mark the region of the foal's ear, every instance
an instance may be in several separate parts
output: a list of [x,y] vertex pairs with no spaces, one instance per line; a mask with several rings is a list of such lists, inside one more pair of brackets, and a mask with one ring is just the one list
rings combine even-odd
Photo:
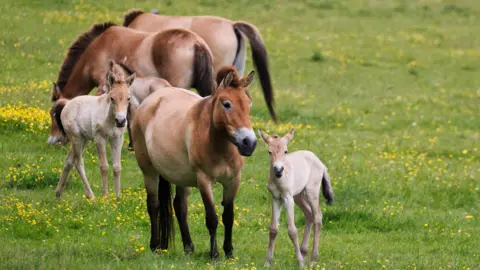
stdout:
[[54,102],[58,100],[60,96],[61,91],[60,90],[59,86],[54,82],[52,86],[52,92],[51,101]]
[[114,72],[109,71],[107,75],[107,80],[109,89],[111,87],[112,87],[116,80],[116,78],[114,74],[112,73]]
[[243,87],[245,87],[245,88],[249,86],[252,82],[253,81],[255,72],[252,70],[247,76],[242,79],[243,83]]
[[234,78],[233,71],[234,70],[230,70],[223,79],[220,83],[218,87],[219,88],[225,88],[231,85],[232,82]]
[[293,139],[295,130],[293,127],[283,138],[287,141],[287,143],[291,141]]
[[269,144],[271,140],[271,138],[268,134],[264,132],[260,129],[258,129],[258,133],[262,139],[266,144]]
[[128,86],[130,87],[134,81],[136,77],[136,73],[133,73],[133,74],[126,78],[125,80]]

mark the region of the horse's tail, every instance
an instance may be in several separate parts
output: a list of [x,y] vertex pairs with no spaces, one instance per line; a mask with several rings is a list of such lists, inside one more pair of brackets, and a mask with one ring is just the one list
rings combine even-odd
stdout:
[[[236,22],[232,25],[235,31],[239,31],[245,35],[248,39],[251,47],[253,61],[259,75],[260,82],[262,87],[265,100],[270,114],[273,120],[277,121],[276,113],[273,106],[274,104],[274,96],[270,76],[268,69],[268,57],[266,49],[260,33],[258,29],[254,26],[245,22]],[[242,43],[239,39],[239,45]],[[237,52],[238,55],[238,49]]]
[[203,97],[211,95],[214,89],[213,66],[213,58],[211,53],[208,47],[201,43],[197,43],[194,47],[193,75],[192,86],[197,89],[198,93]]
[[323,195],[326,200],[327,204],[332,204],[334,199],[334,193],[331,184],[330,177],[327,171],[325,170],[324,174],[323,174],[321,186]]
[[174,235],[173,217],[172,200],[172,188],[170,183],[162,177],[160,175],[159,180],[158,192],[159,202],[159,228],[160,248],[165,250],[168,249],[169,242],[174,240]]
[[65,130],[63,126],[61,118],[61,114],[66,104],[66,102],[57,102],[54,106],[53,111],[53,115],[57,125],[63,137],[67,138]]
[[139,9],[132,9],[128,11],[124,16],[123,26],[126,27],[127,27],[140,15],[144,14],[145,12]]

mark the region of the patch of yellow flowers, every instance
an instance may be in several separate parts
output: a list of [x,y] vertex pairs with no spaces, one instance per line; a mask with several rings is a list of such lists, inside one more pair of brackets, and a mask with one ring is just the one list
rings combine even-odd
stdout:
[[14,105],[9,104],[3,107],[0,107],[0,125],[9,124],[7,125],[17,127],[24,128],[28,132],[37,132],[47,130],[49,125],[50,117],[49,112],[45,110],[38,107],[30,107],[20,102],[18,104]]

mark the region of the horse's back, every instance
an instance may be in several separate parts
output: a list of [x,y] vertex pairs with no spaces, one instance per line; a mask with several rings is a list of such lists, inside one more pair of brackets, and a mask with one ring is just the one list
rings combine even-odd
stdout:
[[66,132],[71,135],[76,134],[81,134],[87,138],[89,138],[94,135],[92,135],[92,115],[96,114],[98,103],[99,97],[95,96],[84,95],[76,97],[68,102],[67,103],[62,111],[61,116],[62,124]]
[[322,162],[313,152],[306,150],[301,150],[290,153],[286,157],[294,171],[295,181],[296,184],[303,188],[307,186],[307,185],[320,186],[321,180],[326,169],[325,165]]

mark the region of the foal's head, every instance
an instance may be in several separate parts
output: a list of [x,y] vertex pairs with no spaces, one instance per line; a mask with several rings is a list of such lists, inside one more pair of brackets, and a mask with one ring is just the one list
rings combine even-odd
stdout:
[[107,103],[110,103],[115,114],[115,123],[117,127],[125,127],[127,120],[127,112],[128,106],[130,99],[130,92],[129,87],[133,82],[135,78],[135,73],[125,78],[126,76],[125,72],[121,66],[117,64],[111,59],[109,62],[109,70],[107,73],[107,85],[103,87],[105,92],[107,96]]
[[294,129],[293,129],[283,137],[279,137],[278,135],[273,134],[271,136],[261,130],[259,130],[260,135],[265,143],[268,145],[268,149],[270,157],[270,162],[273,169],[276,177],[278,178],[282,177],[284,169],[284,164],[283,160],[285,156],[288,152],[287,148],[287,144],[293,139],[294,133]]
[[219,85],[213,94],[213,126],[217,129],[224,130],[227,132],[231,142],[237,147],[241,155],[246,156],[251,156],[256,147],[257,139],[253,131],[250,116],[251,99],[248,93],[247,88],[253,80],[254,72],[252,71],[245,77],[240,79],[234,67],[224,67],[219,71],[218,76]]

